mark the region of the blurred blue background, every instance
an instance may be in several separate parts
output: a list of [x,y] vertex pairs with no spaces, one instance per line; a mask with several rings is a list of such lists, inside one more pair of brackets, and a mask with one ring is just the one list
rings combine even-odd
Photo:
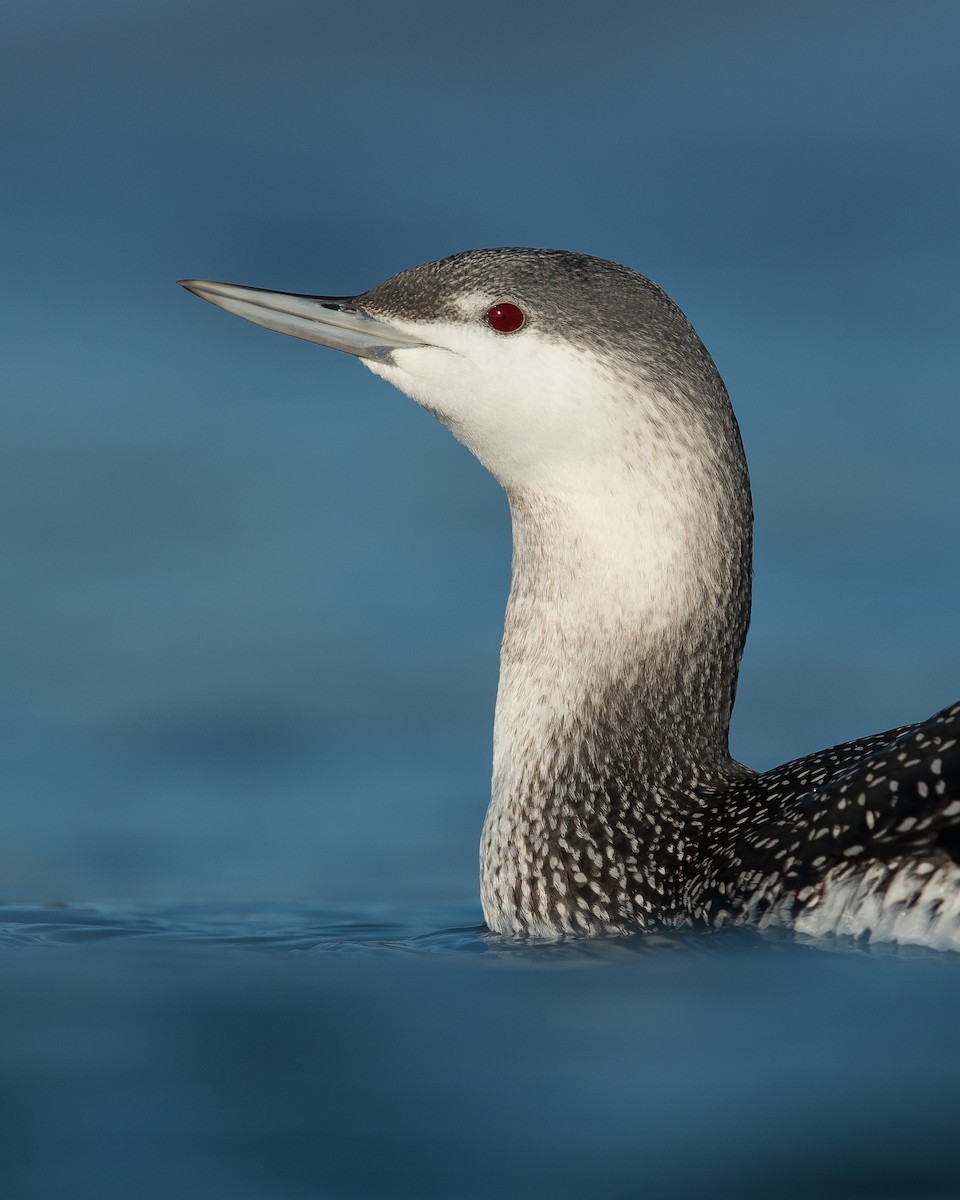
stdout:
[[[471,247],[524,244],[577,249],[628,263],[665,286],[698,328],[731,390],[751,465],[757,515],[755,610],[733,733],[733,751],[756,768],[932,713],[960,694],[956,607],[959,588],[957,214],[960,209],[960,8],[952,0],[560,4],[199,0],[45,0],[4,7],[0,22],[2,328],[3,784],[0,896],[10,904],[109,902],[124,933],[144,932],[130,914],[169,904],[352,904],[435,914],[434,924],[478,923],[476,849],[488,788],[498,645],[509,578],[509,517],[499,488],[432,418],[348,359],[229,319],[174,286],[185,275],[301,292],[357,293],[410,265]],[[511,1195],[468,1156],[476,1190],[452,1183],[453,1156],[429,1179],[402,1158],[411,1129],[400,1121],[384,1151],[399,1173],[365,1174],[307,1172],[296,1113],[313,1129],[334,1110],[306,1092],[328,1069],[307,1052],[305,1005],[361,1055],[337,1067],[355,1130],[370,1110],[438,1119],[449,1155],[462,1152],[448,1122],[498,1100],[492,1075],[448,1108],[455,1071],[487,1068],[453,1012],[502,1046],[520,1090],[510,1130],[477,1127],[531,1174],[516,1195],[589,1185],[594,1153],[650,1120],[658,1138],[678,1118],[645,1195],[727,1195],[717,1176],[675,1175],[693,1096],[700,1134],[730,1097],[731,1060],[706,1049],[679,1083],[671,1054],[636,1043],[626,1058],[590,1042],[591,982],[559,994],[587,1025],[569,1095],[602,1098],[574,1173],[538,1174],[515,1125],[561,1087],[518,1022],[569,976],[537,962],[488,1013],[473,976],[384,972],[334,980],[195,957],[34,960],[25,948],[4,994],[9,1029],[33,1029],[5,1061],[19,1155],[9,1195],[82,1194],[97,1140],[121,1108],[136,1129],[91,1192],[220,1196]],[[711,1147],[752,1161],[762,1141],[761,1189],[804,1158],[807,1134],[843,1154],[843,1115],[817,1115],[820,1088],[842,1097],[847,1116],[877,1092],[852,1014],[872,1011],[869,1044],[891,1046],[895,1087],[927,1098],[915,1121],[946,1112],[937,1055],[959,1049],[949,1014],[954,968],[892,978],[818,958],[773,959],[745,995],[735,965],[608,972],[624,1026],[643,987],[658,1030],[696,993],[704,999],[690,1026],[732,1023],[740,1142],[721,1121]],[[370,1007],[376,990],[441,1030],[424,1075],[375,1036],[389,1009]],[[216,1096],[183,1065],[206,1036],[200,1014],[261,1057],[223,1067]],[[286,1104],[265,1118],[256,1071],[300,1056],[305,1075],[269,1077]],[[43,1169],[34,1175],[28,1148],[55,1117],[74,1131]],[[931,1046],[906,1048],[901,1001],[929,1012]],[[908,1168],[883,1195],[955,1195],[938,1175],[925,1191]],[[779,1160],[765,1114],[773,1100],[796,1135]],[[216,1025],[217,970],[245,999]],[[76,1085],[93,1118],[44,1107]],[[903,1114],[890,1109],[869,1127],[887,1150]],[[606,1181],[628,1195],[637,1177],[629,1154]],[[772,1093],[756,1029],[781,1053]],[[171,1111],[212,1140],[177,1141]],[[622,1089],[641,1076],[651,1084],[632,1108]],[[388,1093],[377,1092],[379,1061],[392,1063]],[[549,1127],[574,1157],[575,1129]],[[539,1153],[553,1146],[544,1125],[530,1133]],[[722,1153],[733,1196],[747,1187]],[[395,1083],[404,1068],[420,1081],[409,1095]],[[263,1177],[236,1166],[244,1144]],[[411,917],[412,939],[432,921]],[[834,988],[838,1009],[817,1008]]]
[[388,896],[473,895],[476,842],[486,800],[498,643],[509,574],[509,519],[500,490],[440,426],[351,360],[231,321],[173,286],[184,275],[298,291],[356,293],[407,266],[473,246],[524,244],[573,248],[626,262],[660,282],[689,314],[720,366],[737,409],[752,469],[758,518],[755,611],[733,737],[735,752],[756,767],[932,713],[960,692],[956,607],[958,585],[957,213],[960,209],[960,10],[952,3],[516,5],[110,2],[7,6],[2,39],[4,342],[3,504],[6,809],[0,887],[17,898]]

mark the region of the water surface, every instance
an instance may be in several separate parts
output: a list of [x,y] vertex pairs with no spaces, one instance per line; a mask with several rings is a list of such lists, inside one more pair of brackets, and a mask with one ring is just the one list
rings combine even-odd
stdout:
[[578,1197],[609,1194],[644,1197],[955,1197],[959,958],[926,952],[877,949],[851,943],[811,946],[751,933],[614,939],[549,946],[509,943],[487,934],[470,907],[354,908],[180,907],[7,907],[0,912],[0,1193],[8,1197],[209,1197],[213,1200],[364,1197]]

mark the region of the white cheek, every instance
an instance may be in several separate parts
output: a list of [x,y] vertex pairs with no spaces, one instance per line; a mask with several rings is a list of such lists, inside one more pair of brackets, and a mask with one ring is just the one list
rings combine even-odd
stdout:
[[602,386],[598,396],[598,373],[602,381],[604,367],[593,354],[540,338],[532,331],[512,337],[456,324],[430,327],[438,345],[396,351],[389,362],[367,361],[366,366],[436,415],[505,486],[560,483],[565,472],[578,469],[610,443],[618,417],[607,409]]

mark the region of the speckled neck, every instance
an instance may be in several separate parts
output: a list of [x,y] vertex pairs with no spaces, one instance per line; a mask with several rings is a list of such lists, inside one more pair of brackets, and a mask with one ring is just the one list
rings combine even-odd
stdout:
[[681,889],[666,864],[682,871],[684,818],[700,804],[700,795],[747,773],[728,756],[727,734],[749,611],[751,509],[745,467],[734,424],[725,469],[694,473],[674,459],[669,480],[631,471],[584,492],[510,494],[514,533],[513,581],[506,615],[496,716],[493,789],[481,847],[482,900],[488,925],[501,932],[550,936],[617,931],[669,923]]

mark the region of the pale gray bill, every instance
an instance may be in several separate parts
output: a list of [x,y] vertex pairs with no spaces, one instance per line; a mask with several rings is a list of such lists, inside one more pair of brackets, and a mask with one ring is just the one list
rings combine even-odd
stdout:
[[378,358],[397,349],[424,345],[423,340],[413,337],[354,307],[355,297],[328,297],[291,294],[205,280],[179,280],[180,285],[203,299],[260,326],[361,357]]

